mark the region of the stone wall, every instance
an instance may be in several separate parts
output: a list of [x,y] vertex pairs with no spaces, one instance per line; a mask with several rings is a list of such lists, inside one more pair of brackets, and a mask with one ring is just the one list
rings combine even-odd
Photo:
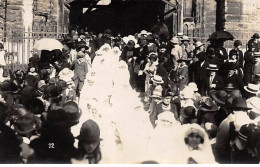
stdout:
[[244,47],[253,34],[256,32],[260,33],[260,25],[259,27],[260,21],[260,1],[258,0],[226,0],[226,11],[225,20],[226,18],[225,30],[231,32],[237,40],[238,39],[243,41]]

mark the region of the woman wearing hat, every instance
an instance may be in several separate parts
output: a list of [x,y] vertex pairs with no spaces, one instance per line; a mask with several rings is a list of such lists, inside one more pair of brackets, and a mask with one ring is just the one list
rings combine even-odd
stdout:
[[225,81],[227,83],[225,84],[232,83],[235,88],[236,89],[240,90],[240,91],[243,95],[244,91],[244,84],[241,78],[237,73],[237,66],[233,63],[231,63],[228,68],[229,70],[228,75]]
[[182,57],[186,58],[190,58],[190,55],[193,51],[189,44],[190,39],[189,38],[188,36],[183,36],[183,38],[181,40],[181,45],[180,45],[182,49],[183,56]]
[[187,65],[190,61],[189,59],[185,58],[181,58],[178,60],[179,66],[177,72],[177,82],[179,89],[179,91],[181,91],[185,88],[184,87],[188,85],[189,80],[188,73],[189,75],[188,69],[188,65]]
[[255,33],[248,42],[248,44],[252,44],[254,47],[256,52],[259,52],[260,46],[259,48],[260,44],[259,39],[260,37],[258,33]]
[[80,131],[80,135],[77,137],[78,141],[78,149],[79,153],[76,159],[73,158],[72,161],[73,164],[80,163],[94,164],[98,164],[98,163],[101,159],[102,158],[100,148],[100,140],[101,142],[100,135],[100,129],[98,125],[95,121],[91,120],[86,120],[82,125]]
[[[181,140],[179,140],[174,143],[174,150],[170,151],[172,152],[172,157],[174,157],[174,160],[170,163],[187,164],[191,164],[189,163],[198,164],[215,164],[216,162],[213,154],[211,145],[209,141],[209,138],[205,130],[200,126],[198,124],[192,123],[193,124],[189,124],[183,125],[182,132],[179,132],[179,136],[177,137]],[[181,153],[180,155],[180,151],[181,149]]]
[[148,101],[148,90],[150,86],[150,82],[151,78],[155,75],[157,69],[158,61],[158,55],[155,53],[153,52],[149,54],[148,59],[149,62],[145,65],[144,73],[146,74],[145,87],[146,96],[145,101],[149,102]]
[[243,65],[244,59],[243,52],[241,50],[242,46],[242,42],[240,40],[236,40],[234,43],[234,49],[230,50],[229,54],[229,58],[233,56],[231,55],[235,55],[233,54],[237,55],[237,60],[239,68],[242,68],[243,70]]
[[247,84],[252,82],[253,78],[253,66],[254,66],[256,62],[255,61],[254,54],[255,48],[253,44],[248,43],[248,49],[245,53],[244,58],[245,61],[244,66],[244,76],[243,80],[245,85],[247,85]]
[[173,48],[172,47],[171,54],[173,58],[172,57],[174,64],[174,71],[176,71],[178,67],[178,64],[177,60],[181,58],[183,54],[182,51],[182,49],[179,44],[179,39],[177,37],[173,37],[170,41],[171,44]]

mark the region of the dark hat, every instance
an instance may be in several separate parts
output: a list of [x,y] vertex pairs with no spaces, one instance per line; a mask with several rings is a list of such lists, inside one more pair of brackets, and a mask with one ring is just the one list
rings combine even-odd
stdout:
[[85,48],[85,50],[88,50],[89,48],[90,47],[86,46],[86,42],[85,41],[81,41],[77,43],[76,48],[77,46],[77,51],[80,51],[82,49],[80,48]]
[[149,36],[148,34],[146,38],[148,42],[150,42],[154,41],[154,38],[152,34],[149,34]]
[[234,85],[232,83],[228,83],[226,87],[224,88],[230,90],[231,90],[235,89]]
[[180,115],[185,119],[190,118],[192,118],[190,119],[195,118],[195,108],[192,106],[188,106],[184,108],[181,108],[180,113]]
[[56,84],[57,86],[62,88],[62,90],[65,90],[68,86],[66,82],[67,81],[62,80],[58,80]]
[[232,102],[232,104],[229,108],[233,109],[234,110],[249,110],[253,108],[248,108],[247,105],[246,100],[244,98],[240,97],[238,98],[234,98]]
[[53,77],[49,80],[49,84],[51,85],[55,85],[57,82],[57,78]]
[[218,71],[219,70],[217,65],[215,64],[209,64],[207,68],[207,70],[214,71]]
[[106,29],[104,32],[104,34],[112,34],[112,33],[111,29]]
[[46,98],[58,98],[60,96],[62,92],[62,88],[58,86],[54,85],[48,85],[45,89],[44,94]]
[[260,139],[260,131],[259,127],[255,127],[252,133],[249,138],[248,143],[248,148],[254,152],[256,151],[258,152],[257,156],[258,154],[258,158],[260,158],[259,155],[260,157],[259,152],[260,154],[260,141],[259,143]]
[[135,42],[133,40],[129,40],[127,44],[128,47],[135,47]]
[[46,121],[45,120],[46,125],[53,127],[62,128],[69,128],[71,127],[71,123],[67,113],[64,111],[62,107],[58,106],[51,106],[47,112]]
[[239,40],[235,40],[234,45],[235,46],[237,47],[238,46],[242,45],[242,42]]
[[195,108],[196,106],[199,110],[206,111],[216,111],[218,110],[218,106],[211,100],[213,99],[206,97],[208,98],[203,99],[203,98],[199,100],[197,100],[194,102]]
[[82,125],[82,126],[80,130],[80,134],[77,138],[80,140],[82,140],[88,142],[94,142],[100,140],[100,129],[98,125],[95,121],[91,120],[89,120],[85,121]]
[[35,88],[32,86],[27,86],[23,88],[21,92],[22,101],[30,100],[35,96],[36,92]]
[[256,33],[251,37],[254,38],[260,38],[259,34],[257,33]]
[[76,103],[73,101],[70,101],[66,102],[63,106],[63,110],[67,113],[71,123],[71,125],[75,125],[78,124],[80,117],[82,113],[77,104],[78,103]]
[[12,91],[13,89],[12,88],[12,84],[10,80],[5,80],[1,83],[0,87],[2,92],[3,91]]
[[3,49],[4,47],[2,43],[0,43],[0,49]]
[[232,103],[235,98],[242,98],[242,95],[240,91],[238,90],[232,90],[228,95],[228,97],[225,102],[225,105],[228,107],[232,106]]
[[211,96],[217,103],[221,104],[225,104],[226,99],[228,98],[228,94],[223,90],[218,90],[220,91],[216,91],[211,94]]
[[17,133],[22,135],[25,134],[29,133],[35,130],[39,129],[40,125],[40,119],[33,114],[34,113],[29,113],[26,113],[26,114],[22,116],[17,119],[14,125],[15,130]]
[[247,145],[248,143],[248,139],[252,134],[256,126],[257,125],[250,123],[252,124],[248,124],[242,125],[238,133],[238,137],[239,141]]
[[210,48],[207,50],[207,54],[210,55],[215,55],[215,49],[214,48]]

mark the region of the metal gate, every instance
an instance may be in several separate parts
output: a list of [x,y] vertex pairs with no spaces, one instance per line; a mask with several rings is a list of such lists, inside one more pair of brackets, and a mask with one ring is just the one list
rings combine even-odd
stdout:
[[6,52],[6,60],[7,64],[26,64],[28,63],[28,59],[33,56],[34,53],[39,53],[39,51],[35,50],[33,47],[36,41],[43,38],[52,38],[60,40],[68,33],[45,32],[40,32],[30,31],[30,28],[28,31],[24,31],[20,32],[15,30],[8,30],[8,33],[4,39],[4,43]]

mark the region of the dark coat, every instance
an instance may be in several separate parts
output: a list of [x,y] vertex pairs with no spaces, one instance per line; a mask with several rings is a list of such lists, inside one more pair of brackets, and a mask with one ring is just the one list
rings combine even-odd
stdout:
[[202,96],[206,95],[206,89],[207,87],[206,82],[202,82],[202,81],[206,81],[208,73],[207,72],[208,62],[205,61],[203,65],[201,67],[201,62],[197,61],[194,66],[195,82],[197,84],[199,92]]
[[166,69],[163,64],[159,64],[156,72],[157,75],[161,76],[163,81],[164,81],[163,86],[164,91],[168,86],[168,80],[169,82],[168,78],[168,74]]
[[73,70],[74,70],[74,77],[73,75],[72,80],[76,80],[78,78],[81,80],[79,81],[84,81],[84,80],[86,77],[86,75],[88,71],[87,63],[85,61],[81,62],[80,63],[78,59],[77,59],[75,60],[74,60],[72,64],[70,69]]
[[[188,77],[189,72],[188,70],[188,66],[184,66],[186,67],[179,68],[177,73],[178,75],[177,74],[178,80],[178,84],[180,91],[183,90],[186,85],[188,85],[189,79],[189,75]],[[182,79],[178,78],[180,77],[184,77]]]
[[[124,62],[128,63],[128,61],[130,58],[137,57],[137,58],[140,57],[139,54],[139,50],[135,48],[133,50],[129,50],[127,46],[125,46],[121,54],[120,59],[121,60],[126,61]],[[133,63],[133,60],[132,61]]]
[[244,84],[242,80],[237,74],[233,74],[232,76],[228,76],[226,80],[226,84],[225,85],[229,84],[227,83],[232,83],[236,89],[239,89],[241,93],[244,92]]
[[[213,89],[215,90],[222,90],[224,87],[224,82],[222,77],[216,74],[212,82],[212,84],[216,84],[216,88]],[[210,78],[208,75],[206,82],[206,84],[207,90],[211,89],[209,83],[210,85],[209,81],[210,83]]]

